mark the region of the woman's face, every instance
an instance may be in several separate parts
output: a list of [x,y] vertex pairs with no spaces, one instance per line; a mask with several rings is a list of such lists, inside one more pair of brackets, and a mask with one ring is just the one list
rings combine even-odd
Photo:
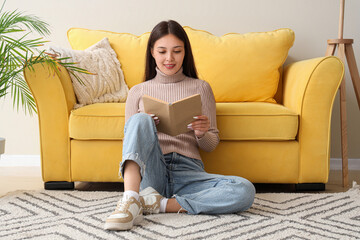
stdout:
[[164,74],[168,75],[172,75],[178,72],[181,67],[182,67],[183,61],[185,54],[184,43],[173,34],[168,34],[159,39],[154,43],[154,47],[151,50],[152,55],[154,58],[157,66]]

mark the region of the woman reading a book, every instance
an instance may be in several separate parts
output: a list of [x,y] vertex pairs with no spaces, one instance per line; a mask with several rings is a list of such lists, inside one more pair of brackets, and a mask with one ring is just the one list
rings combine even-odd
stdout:
[[[147,47],[146,58],[145,81],[131,88],[126,102],[125,117],[126,122],[124,130],[123,154],[120,172],[124,180],[124,193],[115,210],[106,220],[105,229],[112,230],[126,230],[141,222],[144,214],[171,212],[186,212],[190,214],[223,214],[244,211],[251,207],[255,194],[255,188],[249,181],[243,178],[234,176],[225,176],[206,173],[199,152],[199,148],[209,152],[215,149],[219,142],[218,130],[216,124],[216,112],[214,95],[210,86],[207,82],[198,79],[190,44],[189,40],[181,25],[174,21],[163,21],[154,27],[150,35]],[[146,95],[171,103],[193,95],[200,94],[202,105],[201,109],[202,114],[194,117],[194,121],[188,125],[188,131],[175,136],[168,135],[157,130],[157,125],[161,124],[161,119],[154,114],[145,112],[142,97]]]

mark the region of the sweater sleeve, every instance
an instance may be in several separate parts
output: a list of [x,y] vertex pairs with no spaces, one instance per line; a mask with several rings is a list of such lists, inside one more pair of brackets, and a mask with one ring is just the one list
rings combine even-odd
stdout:
[[133,115],[139,112],[139,104],[141,96],[141,88],[142,90],[141,84],[139,84],[134,86],[129,90],[128,94],[125,107],[125,122]]
[[202,114],[207,116],[209,119],[210,123],[210,127],[203,137],[199,138],[196,137],[197,142],[200,148],[205,151],[209,152],[214,150],[217,146],[220,140],[219,137],[219,132],[217,128],[216,117],[216,104],[213,92],[210,86],[207,82],[203,81],[203,82],[200,88],[200,92],[202,103]]

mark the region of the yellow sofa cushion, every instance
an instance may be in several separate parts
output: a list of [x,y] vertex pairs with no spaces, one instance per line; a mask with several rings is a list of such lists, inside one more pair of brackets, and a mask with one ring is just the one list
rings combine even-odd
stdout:
[[[283,106],[278,104],[253,102],[251,103],[243,102],[245,103],[217,103],[216,107],[217,111],[217,122],[220,133],[220,140],[294,140],[298,131],[298,115]],[[70,138],[80,140],[122,140],[125,121],[124,115],[125,103],[99,103],[90,105],[71,111],[69,124]]]
[[139,36],[128,33],[120,33],[98,30],[91,30],[79,28],[72,28],[67,31],[68,40],[72,48],[76,50],[84,50],[106,37],[108,38],[112,48],[113,48],[117,55],[118,60],[120,61],[126,83],[130,88],[144,80],[145,62],[145,53],[148,40],[150,33],[145,33]]
[[[279,79],[279,69],[286,59],[288,52],[294,41],[294,34],[292,30],[288,29],[280,29],[275,31],[243,34],[230,33],[220,37],[215,36],[205,31],[197,30],[188,27],[184,27],[189,37],[191,43],[196,65],[200,78],[208,82],[212,88],[217,102],[233,102],[246,101],[275,102],[274,96],[278,87]],[[83,29],[79,28],[71,28],[68,32],[68,39],[72,48],[78,50],[84,50],[99,41],[105,37],[108,38],[112,47],[115,51],[120,62],[124,73],[125,80],[129,88],[143,81],[145,65],[145,55],[147,43],[150,33],[145,33],[139,36],[128,33],[116,33],[107,31]]]
[[294,41],[294,32],[290,29],[283,29],[267,32],[248,33],[244,34],[230,33],[220,37],[215,36],[208,32],[200,30],[196,30],[189,27],[184,27],[190,40],[199,77],[210,84],[214,92],[216,102],[230,102],[249,101],[275,102],[274,97],[277,90],[280,76],[279,69],[283,64]]
[[69,132],[70,138],[81,140],[117,140],[122,139],[124,134],[123,132],[125,121],[125,103],[98,103],[96,104],[88,105],[72,111],[70,115],[69,122]]
[[216,103],[217,117],[217,123],[221,140],[295,140],[298,130],[298,115],[282,105],[270,103],[254,102],[244,102],[240,103]]

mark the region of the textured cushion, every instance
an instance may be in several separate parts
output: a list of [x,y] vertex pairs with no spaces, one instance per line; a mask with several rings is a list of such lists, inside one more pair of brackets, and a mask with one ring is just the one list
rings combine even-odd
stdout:
[[196,65],[200,78],[209,82],[214,92],[216,102],[260,101],[265,102],[275,102],[274,97],[278,87],[279,79],[279,69],[285,62],[288,52],[294,41],[294,34],[292,30],[288,29],[283,29],[267,32],[250,33],[244,34],[230,33],[220,37],[215,36],[205,31],[195,30],[189,27],[184,27],[190,39]]
[[145,33],[140,36],[136,36],[132,34],[126,33],[117,33],[105,31],[97,30],[92,30],[77,28],[71,28],[67,34],[69,43],[73,49],[79,50],[83,50],[94,44],[99,41],[105,37],[109,39],[111,45],[117,54],[117,57],[121,64],[122,69],[124,73],[126,83],[130,88],[144,80],[145,64],[145,56],[146,48],[148,40],[150,33]]
[[[298,115],[281,105],[268,103],[255,103],[217,103],[216,107],[217,111],[217,122],[221,140],[294,140],[298,131]],[[123,137],[123,131],[125,120],[124,115],[125,103],[110,103],[108,104],[95,104],[86,106],[72,111],[70,116],[69,127],[71,138],[81,140],[121,140]]]
[[295,140],[298,130],[298,115],[282,105],[269,103],[253,102],[250,103],[244,102],[242,103],[217,103],[216,107],[217,113],[217,122],[221,141],[222,140]]
[[125,120],[125,103],[99,103],[86,106],[72,111],[70,115],[69,124],[69,133],[70,137],[74,139],[85,140],[100,139],[117,140],[122,139],[124,134],[123,132]]
[[80,78],[82,82],[79,82],[72,74],[71,76],[74,89],[78,102],[74,107],[76,108],[95,103],[114,102],[126,102],[127,94],[129,89],[124,80],[124,76],[115,52],[111,47],[108,39],[105,38],[83,51],[67,49],[59,47],[50,47],[50,51],[57,55],[60,58],[69,58],[62,61],[69,62],[77,62],[76,67],[84,68],[92,73],[91,75],[87,74],[77,74]]

